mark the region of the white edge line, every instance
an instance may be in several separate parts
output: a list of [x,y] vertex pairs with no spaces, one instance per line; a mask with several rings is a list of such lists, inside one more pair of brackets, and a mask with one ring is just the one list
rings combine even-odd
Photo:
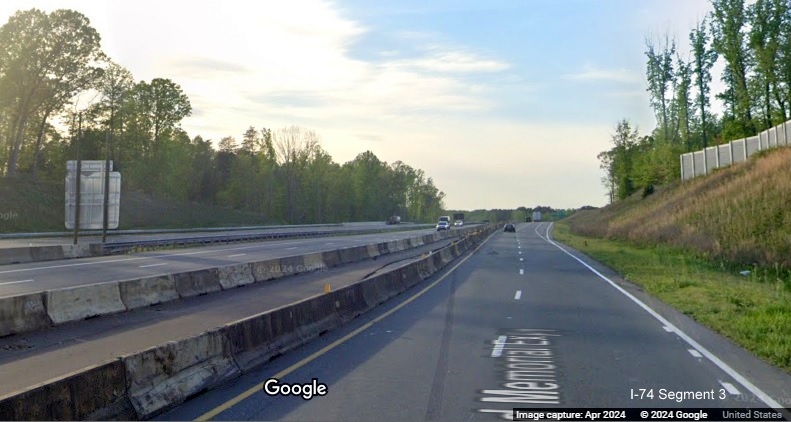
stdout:
[[229,258],[234,257],[244,256],[247,254],[243,253],[242,254],[238,254],[228,255]]
[[500,357],[504,348],[505,344],[507,340],[507,336],[502,335],[504,336],[499,336],[497,340],[495,340],[494,344],[495,344],[492,350],[491,357]]
[[554,223],[550,223],[546,231],[546,237],[539,236],[565,253],[580,263],[626,296],[664,325],[673,329],[677,335],[711,361],[722,370],[746,388],[770,407],[774,409],[784,409],[784,407],[720,359],[659,314],[595,269],[560,246],[555,242],[549,238],[549,231]]
[[688,349],[688,352],[693,356],[697,358],[702,358],[702,357],[701,353],[694,349]]

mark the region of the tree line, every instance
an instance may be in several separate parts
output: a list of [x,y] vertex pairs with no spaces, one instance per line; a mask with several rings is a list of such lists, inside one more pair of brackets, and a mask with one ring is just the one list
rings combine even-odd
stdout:
[[[191,103],[179,85],[167,78],[155,78],[150,81],[136,81],[129,71],[109,58],[101,49],[101,37],[84,15],[72,10],[58,10],[48,13],[35,9],[16,12],[0,29],[0,173],[5,178],[29,178],[35,180],[62,181],[66,172],[66,161],[76,159],[78,151],[83,160],[112,159],[116,170],[122,173],[122,187],[164,198],[224,206],[263,214],[268,221],[288,223],[313,223],[386,219],[389,215],[399,215],[410,221],[434,221],[442,211],[444,194],[424,172],[399,161],[392,163],[383,162],[368,150],[341,166],[323,149],[317,132],[296,126],[276,130],[251,126],[242,134],[239,142],[233,135],[222,138],[215,149],[212,141],[199,136],[190,137],[180,126],[181,121],[192,114]],[[78,100],[90,104],[78,110]],[[57,125],[56,119],[66,121],[66,125]]]
[[[650,95],[650,102],[658,124],[649,134],[640,135],[637,128],[626,119],[619,120],[612,137],[613,147],[597,155],[605,174],[602,180],[611,202],[623,199],[642,189],[644,196],[652,192],[654,186],[672,182],[680,178],[678,155],[753,135],[791,119],[791,4],[786,0],[758,0],[747,6],[744,0],[712,0],[713,10],[690,31],[688,38],[691,54],[685,58],[678,52],[676,40],[668,36],[646,36],[645,45],[647,90]],[[726,89],[715,97],[725,105],[722,117],[711,112],[712,67],[720,58],[725,64],[721,79]]]

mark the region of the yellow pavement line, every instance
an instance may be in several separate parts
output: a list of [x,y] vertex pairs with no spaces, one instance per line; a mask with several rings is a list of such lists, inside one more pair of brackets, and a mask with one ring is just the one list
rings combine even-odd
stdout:
[[[369,328],[413,301],[442,281],[454,271],[468,259],[493,236],[495,232],[474,249],[473,252],[453,267],[446,273],[434,282],[416,294],[382,315],[367,323],[357,329],[298,362],[269,378],[281,379],[289,374],[307,364],[355,336]],[[195,421],[207,421],[213,418],[251,396],[257,392],[263,391],[264,382],[261,382],[228,401],[198,417]]]

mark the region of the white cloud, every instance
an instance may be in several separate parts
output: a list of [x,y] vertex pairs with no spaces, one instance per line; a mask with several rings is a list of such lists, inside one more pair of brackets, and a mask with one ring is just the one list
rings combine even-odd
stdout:
[[410,69],[437,72],[462,73],[489,72],[496,72],[505,70],[509,68],[508,64],[500,61],[483,59],[462,51],[441,51],[427,57],[423,57],[399,61],[395,62],[395,64],[405,69]]
[[570,80],[591,81],[608,81],[622,83],[631,83],[629,84],[643,83],[641,75],[633,71],[626,69],[605,69],[589,64],[585,64],[582,71],[575,73],[563,75],[563,77]]

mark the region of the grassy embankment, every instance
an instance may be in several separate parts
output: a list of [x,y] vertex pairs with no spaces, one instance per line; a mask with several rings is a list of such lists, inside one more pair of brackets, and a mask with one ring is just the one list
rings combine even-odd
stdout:
[[791,373],[791,236],[791,148],[764,152],[744,163],[720,170],[711,175],[665,187],[643,199],[640,194],[599,210],[582,211],[557,224],[554,232],[555,238],[601,261],[663,301],[727,337],[774,365]]
[[[194,228],[199,227],[223,227],[276,224],[257,214],[193,203],[172,201],[154,198],[138,192],[123,191],[121,196],[120,229]],[[0,178],[0,233],[66,231],[64,223],[65,195],[63,183],[47,182],[32,182],[24,180],[13,180]]]

